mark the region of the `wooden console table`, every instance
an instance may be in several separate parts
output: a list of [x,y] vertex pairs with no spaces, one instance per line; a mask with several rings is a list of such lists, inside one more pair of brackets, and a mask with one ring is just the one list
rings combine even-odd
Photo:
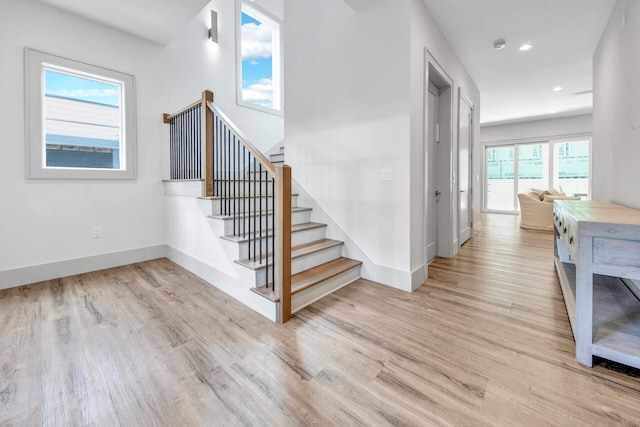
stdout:
[[640,280],[640,211],[605,202],[560,200],[554,202],[554,243],[555,263],[576,345],[576,357],[579,364],[592,367],[592,357],[597,356],[640,369],[640,289],[633,280]]

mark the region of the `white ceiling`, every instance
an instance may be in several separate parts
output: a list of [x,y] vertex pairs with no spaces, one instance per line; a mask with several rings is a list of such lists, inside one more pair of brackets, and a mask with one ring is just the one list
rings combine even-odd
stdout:
[[[592,103],[592,57],[614,6],[617,0],[423,0],[459,58],[481,91],[481,123],[513,121],[527,118],[574,114],[591,111]],[[507,42],[506,48],[496,51],[493,47],[493,40],[504,37]],[[533,48],[523,53],[517,49],[525,42],[532,44]],[[563,87],[563,91],[553,92],[555,86]]]
[[[481,123],[494,123],[519,120],[535,117],[576,114],[590,111],[592,106],[592,63],[591,58],[607,22],[616,0],[423,0],[463,64],[481,91]],[[209,0],[62,0],[37,0],[43,3],[60,8],[161,45],[166,45],[208,4]],[[499,51],[493,49],[493,40],[505,37],[508,47]],[[369,0],[345,0],[356,9],[362,8]],[[517,48],[525,42],[532,43],[533,49],[521,53]],[[564,89],[557,93],[551,89],[559,85]]]
[[210,0],[182,0],[178,2],[174,0],[69,0],[38,0],[38,1],[70,12],[142,38],[155,43],[165,46],[208,4]]

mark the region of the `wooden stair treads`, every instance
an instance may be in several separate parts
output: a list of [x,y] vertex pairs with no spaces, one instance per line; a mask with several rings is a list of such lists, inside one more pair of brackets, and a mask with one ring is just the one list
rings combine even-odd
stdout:
[[[347,271],[358,266],[362,265],[363,262],[343,257],[341,257],[291,276],[292,295],[293,295]],[[280,302],[276,296],[270,283],[269,287],[264,286],[250,289],[254,292],[274,302]]]
[[[327,249],[344,244],[344,242],[325,238],[308,243],[292,247],[292,252],[291,256],[292,260],[309,254]],[[247,259],[243,260],[236,260],[235,262],[248,268],[254,270],[264,269],[266,265],[262,262],[256,262]]]
[[308,288],[340,274],[362,264],[362,262],[348,258],[342,257],[337,259],[336,259],[299,273],[292,276],[292,295],[302,291]]

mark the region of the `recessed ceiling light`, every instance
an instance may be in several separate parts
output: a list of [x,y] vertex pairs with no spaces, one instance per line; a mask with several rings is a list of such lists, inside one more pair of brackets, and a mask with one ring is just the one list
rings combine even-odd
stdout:
[[556,87],[555,88],[554,86],[553,91],[557,92],[562,90],[563,88],[559,86]]
[[550,114],[554,114],[558,111],[555,110],[550,110]]
[[499,38],[501,39],[496,39],[493,44],[495,50],[500,50],[506,47],[506,42],[504,38]]
[[532,48],[532,45],[527,43],[521,45],[519,49],[521,51],[526,51]]

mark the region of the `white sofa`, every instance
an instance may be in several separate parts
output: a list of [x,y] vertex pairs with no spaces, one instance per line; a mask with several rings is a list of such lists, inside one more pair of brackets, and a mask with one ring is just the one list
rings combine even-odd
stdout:
[[538,230],[553,231],[553,200],[580,200],[580,197],[571,197],[553,190],[539,192],[531,191],[527,193],[519,193],[518,197],[520,205],[520,215],[521,219],[520,226],[521,228]]

